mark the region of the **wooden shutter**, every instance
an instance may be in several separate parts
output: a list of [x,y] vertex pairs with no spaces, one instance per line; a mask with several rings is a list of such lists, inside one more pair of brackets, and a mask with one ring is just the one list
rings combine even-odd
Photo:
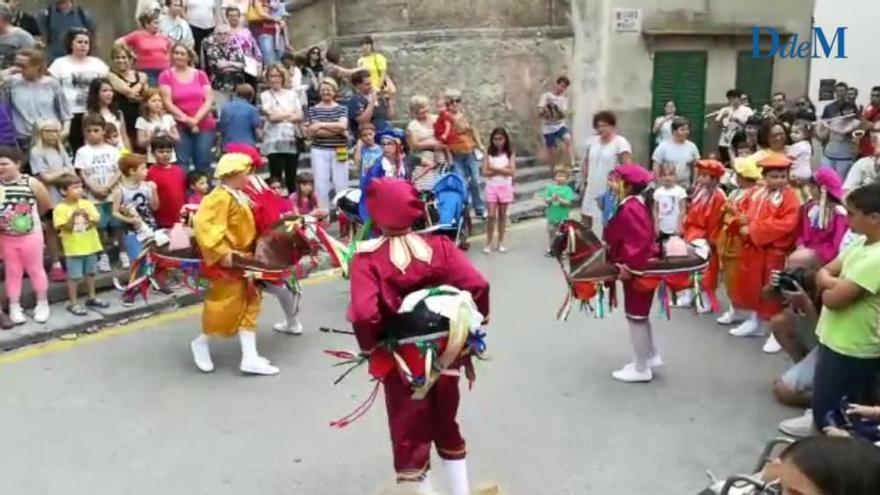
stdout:
[[750,106],[759,113],[762,106],[771,102],[772,98],[773,58],[753,58],[751,50],[738,51],[736,67],[736,88],[750,96]]
[[652,88],[653,97],[652,106],[652,123],[655,118],[663,114],[665,103],[671,99],[676,103],[678,115],[685,117],[691,122],[691,139],[702,151],[703,147],[703,127],[704,123],[707,62],[707,52],[701,51],[662,51],[654,53],[654,66]]

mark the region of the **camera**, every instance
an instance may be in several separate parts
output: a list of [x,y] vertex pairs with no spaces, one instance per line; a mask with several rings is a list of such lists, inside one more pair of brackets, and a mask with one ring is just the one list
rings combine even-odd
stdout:
[[778,274],[778,278],[772,283],[772,287],[778,292],[786,291],[789,292],[793,292],[807,288],[807,274],[805,268],[794,268],[796,269],[784,270]]

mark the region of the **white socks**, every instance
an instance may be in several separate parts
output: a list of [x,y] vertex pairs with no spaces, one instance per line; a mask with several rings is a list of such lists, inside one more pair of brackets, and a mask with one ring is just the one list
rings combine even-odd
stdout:
[[269,363],[269,361],[259,355],[256,348],[256,335],[255,331],[241,330],[238,333],[241,346],[242,354],[240,369],[244,373],[260,375],[274,375],[279,373],[279,369]]
[[627,319],[634,356],[634,362],[636,370],[640,372],[645,372],[648,368],[648,362],[651,357],[657,353],[653,343],[651,328],[649,321],[636,321]]
[[442,459],[442,465],[446,476],[450,491],[450,495],[470,495],[470,488],[468,480],[466,461],[465,459],[457,460],[448,460]]

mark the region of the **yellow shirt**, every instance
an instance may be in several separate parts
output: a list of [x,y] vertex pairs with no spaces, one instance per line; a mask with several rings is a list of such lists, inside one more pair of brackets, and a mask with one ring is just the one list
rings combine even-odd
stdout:
[[243,193],[236,191],[232,191],[223,186],[218,186],[203,199],[196,214],[193,218],[195,237],[201,250],[204,261],[209,265],[213,265],[217,263],[226,255],[233,252],[244,253],[252,252],[257,237],[253,214]]
[[[90,255],[98,253],[103,250],[99,235],[96,226],[100,219],[100,215],[92,201],[81,199],[74,203],[63,201],[54,206],[53,219],[53,224],[59,232],[65,256],[69,257]],[[75,219],[72,230],[67,229],[66,225],[74,215]]]
[[368,70],[370,74],[371,80],[372,88],[377,91],[381,90],[380,84],[382,80],[382,76],[387,73],[387,62],[385,57],[381,53],[375,52],[369,55],[358,59],[358,67]]

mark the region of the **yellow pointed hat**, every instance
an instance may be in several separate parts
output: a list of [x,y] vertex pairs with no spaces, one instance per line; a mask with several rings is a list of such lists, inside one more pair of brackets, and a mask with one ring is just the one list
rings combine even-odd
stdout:
[[761,178],[761,169],[753,158],[746,157],[736,158],[734,168],[736,173],[747,179],[753,180],[757,180]]
[[237,153],[229,153],[222,156],[218,161],[214,175],[216,179],[221,179],[241,173],[245,173],[249,171],[251,167],[251,158],[245,154]]

